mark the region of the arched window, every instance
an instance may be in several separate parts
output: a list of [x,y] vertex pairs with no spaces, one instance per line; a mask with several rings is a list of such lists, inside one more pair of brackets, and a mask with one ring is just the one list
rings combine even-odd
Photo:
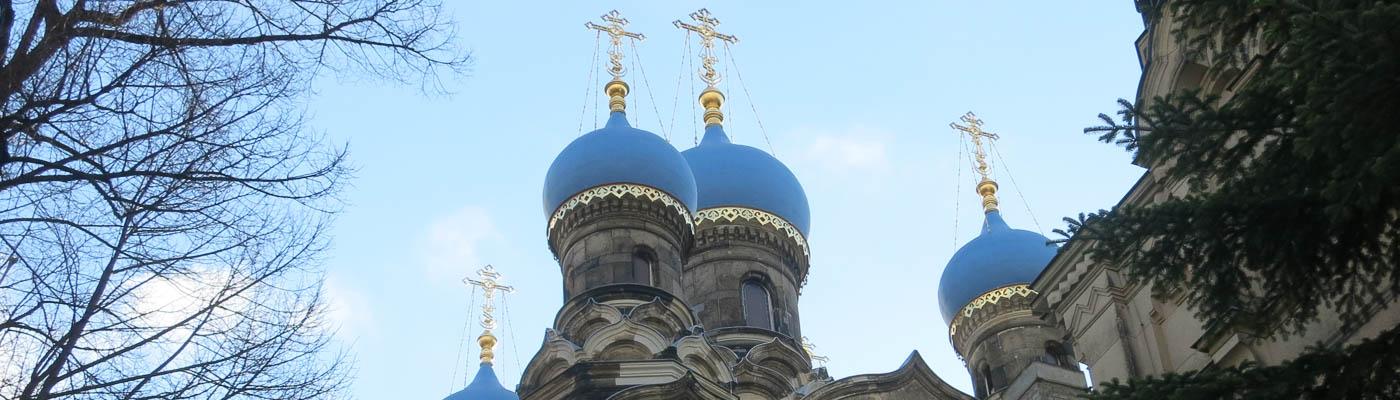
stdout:
[[653,278],[655,270],[656,258],[649,248],[644,247],[640,247],[634,251],[630,279],[626,282],[654,286]]
[[766,286],[759,279],[750,279],[744,281],[741,288],[741,296],[745,325],[767,329],[774,329],[773,322],[771,297]]

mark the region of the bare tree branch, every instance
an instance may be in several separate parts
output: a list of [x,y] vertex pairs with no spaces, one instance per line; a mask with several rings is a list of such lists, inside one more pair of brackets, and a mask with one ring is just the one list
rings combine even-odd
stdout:
[[324,230],[340,206],[337,196],[348,173],[345,148],[328,146],[303,129],[301,101],[312,79],[322,71],[357,72],[395,81],[435,83],[439,73],[462,71],[469,59],[451,46],[452,31],[434,0],[38,0],[26,3],[0,2],[0,176],[0,354],[12,367],[0,365],[0,399],[113,398],[138,399],[329,398],[342,393],[348,381],[348,358],[333,348],[316,266],[326,245]]

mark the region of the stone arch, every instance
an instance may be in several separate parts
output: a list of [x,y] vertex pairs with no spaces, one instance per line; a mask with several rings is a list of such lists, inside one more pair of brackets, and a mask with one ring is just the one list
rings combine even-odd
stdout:
[[561,335],[576,340],[585,340],[604,327],[614,324],[624,319],[622,312],[617,308],[607,304],[599,303],[591,298],[586,301],[578,302],[572,302],[561,309],[559,316],[556,320],[555,326],[559,328]]
[[777,371],[785,376],[795,376],[811,371],[810,361],[805,353],[798,350],[785,342],[776,338],[767,342],[755,346],[745,355],[745,359],[771,370]]
[[522,387],[537,387],[549,381],[579,361],[579,347],[561,336],[554,329],[546,329],[545,342],[528,363],[525,369],[526,374],[520,378]]
[[726,383],[735,381],[730,367],[737,361],[737,357],[732,350],[709,343],[703,336],[697,335],[682,337],[673,345],[677,357],[684,365],[698,373],[703,377],[716,382]]
[[646,346],[634,340],[618,340],[610,343],[596,354],[593,356],[593,360],[606,361],[639,360],[650,359],[653,352],[649,350]]
[[753,362],[747,358],[743,358],[733,368],[736,383],[735,390],[741,397],[745,394],[774,399],[783,398],[795,390],[796,376],[785,375],[781,372],[768,368]]
[[650,301],[636,306],[628,312],[627,319],[652,328],[667,335],[676,335],[685,330],[694,323],[690,315],[689,310],[684,308],[684,305],[673,301],[666,301],[660,298],[654,298]]
[[[644,352],[649,356],[659,353],[669,347],[669,341],[659,332],[649,327],[625,319],[619,322],[603,327],[586,339],[582,347],[583,351],[591,360],[603,355],[617,355],[624,351],[633,351]],[[615,343],[621,343],[622,347],[615,347]]]

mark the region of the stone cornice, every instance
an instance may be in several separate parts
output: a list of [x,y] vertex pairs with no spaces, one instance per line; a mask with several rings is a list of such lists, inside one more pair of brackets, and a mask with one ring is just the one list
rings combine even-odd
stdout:
[[653,223],[679,236],[683,247],[688,248],[695,229],[694,219],[685,204],[662,190],[638,184],[620,183],[599,186],[585,190],[571,197],[559,206],[552,215],[548,223],[547,234],[551,250],[558,258],[563,252],[561,246],[568,243],[564,240],[572,229],[609,217],[618,216],[629,216]]
[[[659,189],[639,184],[620,183],[599,186],[585,190],[569,198],[556,209],[548,223],[548,229],[551,233],[560,221],[564,220],[566,215],[574,209],[588,204],[596,199],[612,197],[617,198],[624,198],[628,196],[647,199],[660,202],[673,209],[689,221],[690,213],[684,204],[667,193]],[[688,222],[693,230],[694,225]]]
[[697,227],[702,228],[708,223],[725,222],[733,222],[737,220],[749,221],[761,225],[771,227],[784,234],[800,248],[803,256],[810,256],[810,251],[804,235],[794,226],[786,220],[776,215],[761,210],[742,207],[714,207],[698,211],[695,219]]
[[960,353],[964,350],[965,344],[969,343],[981,326],[1001,315],[1009,312],[1023,310],[1028,312],[1037,293],[1025,284],[1014,284],[1005,286],[986,292],[975,298],[962,308],[954,317],[949,329],[949,336],[955,347]]
[[954,388],[935,374],[923,360],[916,350],[897,370],[888,373],[856,375],[845,378],[821,386],[803,398],[813,400],[861,399],[873,397],[874,394],[900,391],[920,394],[919,398],[941,400],[972,400],[973,397]]
[[697,214],[694,242],[694,250],[696,254],[732,241],[745,242],[776,251],[778,256],[787,267],[787,272],[799,289],[805,285],[809,263],[809,253],[805,237],[790,224],[780,217],[759,210],[735,207],[721,207],[701,210]]

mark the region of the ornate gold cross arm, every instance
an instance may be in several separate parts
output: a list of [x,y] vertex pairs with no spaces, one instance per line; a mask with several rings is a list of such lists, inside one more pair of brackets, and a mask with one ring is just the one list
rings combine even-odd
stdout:
[[968,125],[961,125],[957,123],[949,123],[950,127],[969,137],[974,145],[974,155],[976,163],[976,168],[981,178],[976,187],[976,191],[983,199],[984,212],[990,212],[996,210],[998,206],[998,201],[995,195],[998,187],[995,181],[990,178],[990,168],[986,157],[986,153],[983,143],[983,139],[992,140],[1000,139],[997,134],[983,130],[982,126],[983,122],[973,113],[969,111],[959,119]]
[[625,26],[629,24],[628,20],[621,17],[617,10],[613,10],[599,17],[607,24],[596,24],[590,21],[585,23],[585,27],[606,33],[610,36],[609,56],[611,64],[609,70],[616,81],[626,72],[623,66],[622,38],[628,38],[641,41],[645,39],[645,35],[626,31]]
[[702,78],[711,89],[719,83],[721,78],[714,66],[717,61],[714,51],[714,40],[718,39],[727,43],[738,43],[738,37],[718,32],[715,28],[721,21],[711,16],[708,10],[703,8],[690,14],[690,18],[698,23],[692,24],[677,20],[672,23],[678,28],[694,32],[701,38],[702,54],[702,68],[699,72]]
[[488,265],[477,271],[478,279],[466,278],[462,279],[465,284],[482,288],[484,300],[482,307],[482,315],[480,323],[484,330],[478,338],[478,343],[482,349],[480,358],[483,363],[489,364],[493,361],[494,355],[493,349],[497,341],[492,331],[497,326],[494,317],[494,301],[496,292],[507,293],[515,292],[515,288],[501,283],[502,275],[495,270],[493,266]]
[[626,106],[625,98],[631,88],[621,79],[626,71],[622,61],[624,56],[623,52],[622,39],[627,38],[640,41],[645,39],[644,34],[629,32],[623,28],[630,22],[626,19],[621,17],[619,11],[613,10],[599,17],[607,24],[595,24],[591,22],[584,23],[587,28],[607,33],[610,38],[609,56],[610,64],[609,71],[614,78],[604,86],[605,92],[609,97],[609,107],[611,112],[623,112]]

